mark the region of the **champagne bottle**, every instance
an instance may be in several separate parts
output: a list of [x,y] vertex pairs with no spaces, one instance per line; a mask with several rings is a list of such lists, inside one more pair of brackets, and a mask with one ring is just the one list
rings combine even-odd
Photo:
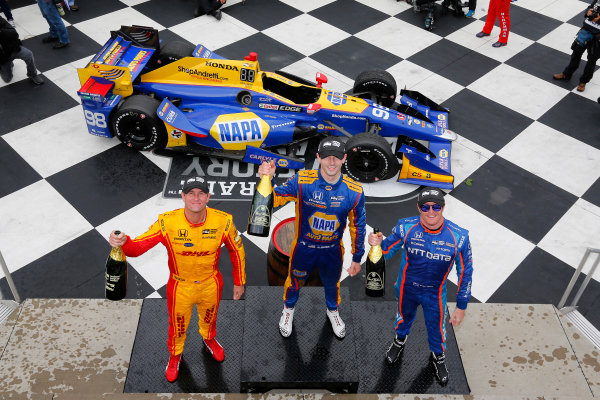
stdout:
[[273,204],[274,198],[270,175],[263,175],[263,176],[258,184],[253,198],[248,222],[247,233],[251,235],[265,237],[269,236]]
[[[127,264],[125,255],[120,247],[113,247],[106,262],[106,271],[105,275],[106,279],[105,290],[105,295],[107,299],[116,301],[122,299],[126,296],[127,286]],[[115,235],[119,235],[121,231],[115,231]]]
[[[366,295],[373,297],[380,297],[384,296],[385,290],[385,261],[382,250],[380,245],[371,246],[366,262],[366,267],[365,290]],[[380,232],[379,229],[375,228],[373,233],[377,234]]]

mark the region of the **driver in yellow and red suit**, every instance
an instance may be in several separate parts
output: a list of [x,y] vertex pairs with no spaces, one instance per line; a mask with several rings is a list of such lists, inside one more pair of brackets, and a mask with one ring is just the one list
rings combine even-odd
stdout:
[[170,274],[167,286],[167,295],[169,318],[168,348],[171,355],[166,371],[167,380],[173,382],[178,378],[179,364],[193,307],[196,304],[199,317],[199,331],[204,340],[207,349],[217,361],[224,361],[224,350],[215,338],[217,315],[223,284],[222,276],[218,268],[219,259],[222,243],[228,248],[233,266],[234,300],[238,300],[244,292],[245,276],[245,253],[241,238],[234,224],[230,214],[206,207],[210,196],[208,185],[202,177],[195,177],[187,180],[184,184],[182,192],[185,207],[159,215],[158,220],[143,234],[134,239],[121,233],[120,235],[111,234],[110,242],[113,247],[120,246],[125,254],[132,257],[141,255],[159,243],[163,244],[167,249]]

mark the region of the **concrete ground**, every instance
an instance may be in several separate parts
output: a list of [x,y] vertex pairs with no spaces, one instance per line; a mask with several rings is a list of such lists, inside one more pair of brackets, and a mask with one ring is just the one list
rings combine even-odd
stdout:
[[[333,396],[348,399],[458,399],[466,396],[431,395],[350,395],[328,394],[324,392],[288,393],[279,391],[262,394],[122,394],[143,300],[126,300],[118,302],[84,299],[27,299],[0,327],[0,369],[3,373],[0,377],[1,398],[56,399],[94,398],[117,399],[298,399],[326,399]],[[592,398],[600,394],[600,352],[551,305],[479,304],[471,304],[465,319],[455,332],[471,393],[467,398],[480,399],[533,398]]]

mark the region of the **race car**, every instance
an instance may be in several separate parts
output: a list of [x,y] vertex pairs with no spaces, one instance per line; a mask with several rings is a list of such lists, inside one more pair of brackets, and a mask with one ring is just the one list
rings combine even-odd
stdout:
[[[346,138],[347,158],[344,165],[345,173],[361,183],[393,178],[398,171],[398,181],[453,189],[453,177],[450,171],[451,142],[457,138],[456,134],[448,129],[448,111],[418,92],[402,90],[400,100],[396,102],[397,87],[394,78],[385,71],[365,71],[357,77],[351,95],[328,90],[323,87],[328,78],[317,71],[316,84],[283,71],[269,72],[260,70],[257,53],[251,53],[242,60],[228,60],[200,45],[194,46],[180,42],[160,44],[157,29],[139,26],[122,26],[120,30],[111,32],[111,37],[85,67],[77,70],[82,88],[78,91],[89,133],[105,137],[117,136],[126,145],[137,150],[150,150],[163,155],[185,153],[232,159],[259,164],[263,161],[274,160],[279,167],[297,169],[304,168],[303,160],[292,157],[298,143],[320,136],[334,135]],[[284,155],[278,152],[283,146],[288,150]]]

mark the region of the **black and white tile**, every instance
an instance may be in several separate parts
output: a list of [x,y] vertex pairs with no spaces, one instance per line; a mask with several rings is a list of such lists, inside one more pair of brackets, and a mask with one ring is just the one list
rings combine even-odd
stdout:
[[[162,39],[201,43],[225,57],[238,59],[256,50],[262,70],[282,70],[313,80],[317,71],[328,75],[327,88],[348,93],[358,72],[371,68],[385,69],[395,77],[399,88],[418,90],[451,109],[450,128],[460,134],[451,154],[457,188],[447,195],[447,217],[471,231],[475,266],[473,285],[474,302],[557,303],[587,247],[600,248],[600,104],[600,74],[596,74],[583,93],[574,90],[583,65],[570,81],[554,81],[551,77],[568,63],[571,43],[579,28],[587,2],[576,0],[522,0],[512,3],[509,46],[492,49],[500,29],[496,26],[489,38],[475,38],[484,24],[488,1],[479,1],[474,20],[441,14],[432,32],[423,29],[423,15],[414,13],[410,5],[392,0],[246,0],[228,0],[220,22],[209,16],[193,17],[195,0],[77,0],[81,10],[63,17],[73,43],[59,52],[40,42],[49,29],[34,0],[10,1],[21,40],[35,54],[37,66],[47,84],[37,87],[28,82],[23,62],[16,61],[13,82],[0,84],[0,222],[0,247],[22,297],[103,297],[103,266],[109,247],[106,239],[110,231],[118,228],[134,236],[145,231],[162,211],[181,207],[181,201],[161,197],[170,159],[147,153],[131,152],[117,141],[88,135],[76,92],[81,85],[76,73],[121,25],[146,25],[158,29]],[[130,297],[164,297],[168,274],[166,252],[158,246],[139,258],[130,258]],[[416,214],[414,198],[390,204],[379,202],[367,205],[368,225],[389,232],[398,218]],[[244,235],[249,285],[267,285],[265,268],[268,240]],[[599,328],[599,271],[582,299],[581,311]],[[245,231],[248,202],[216,201],[211,205],[232,213],[239,230]],[[390,181],[364,186],[368,196],[386,193],[395,198],[407,190],[400,184]],[[225,251],[221,264],[226,285],[223,296],[231,298],[230,262]],[[361,284],[356,277],[343,283],[360,299]],[[293,215],[293,207],[287,206],[276,212],[277,221]],[[450,294],[455,290],[456,277],[451,275]],[[390,272],[397,271],[399,261],[393,260]],[[7,295],[6,280],[0,281],[0,288]]]

